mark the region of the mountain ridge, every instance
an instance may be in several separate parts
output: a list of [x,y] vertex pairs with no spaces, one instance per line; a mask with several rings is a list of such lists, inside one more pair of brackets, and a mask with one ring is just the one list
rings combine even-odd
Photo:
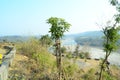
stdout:
[[[71,38],[75,39],[79,37],[88,37],[88,38],[92,37],[96,37],[103,36],[103,35],[102,31],[89,31],[80,33],[73,34],[69,34],[64,36],[63,38]],[[0,36],[0,42],[4,40],[12,42],[22,41],[26,41],[27,40],[31,37],[40,38],[41,36],[42,35],[38,36],[37,35],[35,36],[29,36],[15,35],[9,35],[7,36]]]
[[79,37],[96,37],[105,35],[101,32],[103,31],[88,31],[80,33],[72,34],[65,35],[65,37],[70,37],[74,38]]

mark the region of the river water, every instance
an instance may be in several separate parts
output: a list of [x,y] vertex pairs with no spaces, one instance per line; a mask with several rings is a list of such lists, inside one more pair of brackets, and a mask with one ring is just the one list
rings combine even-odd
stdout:
[[[80,50],[87,51],[89,52],[92,59],[96,59],[94,58],[98,59],[103,58],[105,57],[105,53],[102,49],[94,47],[86,46],[80,46]],[[114,52],[112,52],[108,59],[108,61],[112,64],[114,64],[120,66],[120,53]],[[67,49],[73,52],[74,51],[76,46],[76,42],[72,39],[67,39],[62,41],[62,46],[68,47],[67,48]]]
[[[91,58],[98,58],[96,59],[104,58],[105,54],[105,53],[102,49],[96,48],[91,47],[90,54],[91,54]],[[109,57],[108,56],[108,61],[112,64],[119,65],[120,67],[120,53],[114,52],[113,51]]]

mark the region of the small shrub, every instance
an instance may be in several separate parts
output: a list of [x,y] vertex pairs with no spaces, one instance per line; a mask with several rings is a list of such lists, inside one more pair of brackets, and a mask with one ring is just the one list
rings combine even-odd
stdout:
[[61,47],[61,53],[66,53],[66,49],[63,45],[63,47]]
[[83,79],[86,80],[96,80],[95,71],[94,69],[90,69],[85,75],[84,73]]
[[69,53],[65,56],[69,59],[71,59],[73,57],[71,53]]
[[73,63],[72,63],[68,60],[64,60],[63,63],[63,68],[62,66],[63,72],[63,80],[76,80],[80,79],[80,70],[77,64]]
[[114,77],[106,72],[104,71],[102,75],[102,79],[105,80],[116,80],[115,77]]
[[85,54],[85,58],[90,58],[90,53],[88,52],[83,53]]
[[79,55],[80,58],[82,59],[86,58],[90,58],[90,53],[88,52],[80,52]]
[[[24,75],[29,77],[26,79],[27,80],[39,80],[39,79],[43,80],[48,78],[52,78],[50,75],[56,71],[56,61],[54,56],[48,52],[46,47],[40,45],[42,44],[39,42],[39,40],[33,38],[29,40],[26,42],[22,42],[24,43],[17,44],[18,53],[22,53],[20,54],[25,55],[29,58],[29,62],[26,63],[27,70],[29,71],[28,74],[26,74]],[[24,62],[20,65],[22,66],[25,62]],[[27,75],[29,74],[29,76]]]
[[82,59],[86,58],[84,57],[86,56],[82,53],[80,53],[79,57]]

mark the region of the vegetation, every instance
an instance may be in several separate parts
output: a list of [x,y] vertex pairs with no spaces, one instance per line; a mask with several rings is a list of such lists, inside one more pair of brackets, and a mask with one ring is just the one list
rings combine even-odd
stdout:
[[87,73],[83,75],[84,80],[97,80],[95,74],[95,69],[91,68]]
[[79,55],[79,45],[77,45],[75,49],[74,53],[76,57],[76,59]]
[[51,24],[51,27],[49,32],[51,33],[51,36],[53,40],[55,40],[56,54],[56,59],[59,76],[58,79],[61,80],[61,68],[62,70],[61,65],[61,47],[60,43],[61,45],[60,40],[63,36],[64,34],[64,32],[68,31],[68,30],[71,25],[63,19],[62,18],[52,17],[48,19],[47,22],[47,23]]
[[[104,29],[103,27],[104,39],[104,43],[103,48],[104,46],[104,50],[106,53],[105,58],[102,62],[101,64],[100,73],[99,80],[102,80],[102,75],[103,71],[105,71],[107,67],[108,71],[107,73],[105,72],[104,72],[108,79],[109,77],[110,80],[114,80],[107,74],[110,74],[109,68],[108,57],[110,56],[111,52],[112,52],[117,49],[118,46],[117,43],[120,38],[119,31],[119,25],[117,25],[120,21],[120,16],[119,15],[115,15],[115,23],[114,23],[111,25],[108,24]],[[111,3],[113,6],[117,5],[118,3],[117,0],[112,0]],[[119,4],[117,7],[117,10],[119,5],[119,9],[120,8]]]
[[41,35],[40,41],[43,47],[44,45],[46,48],[50,46],[52,43],[52,39],[48,36],[50,35],[43,35],[42,37]]
[[[57,68],[55,58],[55,56],[54,56],[48,52],[46,48],[42,46],[43,45],[39,42],[40,41],[34,38],[32,38],[28,41],[23,43],[17,43],[16,45],[18,54],[17,52],[16,57],[16,58],[14,63],[12,67],[12,70],[10,70],[9,80],[57,80]],[[65,58],[64,59],[62,62],[63,66],[62,67],[62,79],[69,80],[67,79],[71,79],[78,80],[80,78],[79,74],[81,73],[79,68],[77,64],[73,63],[70,62],[69,59]]]
[[75,49],[73,56],[75,56],[77,58],[86,59],[90,58],[90,57],[89,48],[88,50],[87,46],[85,46],[81,49],[80,50],[80,45],[78,44]]
[[[15,60],[19,62],[15,62],[20,64],[16,65],[14,65],[14,70],[10,72],[13,73],[9,76],[11,76],[10,79],[11,80],[16,80],[17,77],[17,80],[20,80],[24,79],[27,80],[47,80],[47,78],[51,78],[51,74],[55,72],[54,70],[56,70],[56,66],[55,57],[51,54],[48,52],[46,48],[42,46],[41,42],[38,39],[32,38],[28,41],[23,43],[17,43],[17,45],[16,45],[19,55],[23,55],[23,60],[19,61],[17,59]],[[21,77],[21,79],[20,79],[19,78],[20,75]],[[25,60],[24,58],[25,56]],[[18,58],[19,60],[19,57]],[[18,67],[15,67],[16,66]]]
[[[104,40],[105,38],[104,45],[104,50],[106,53],[105,58],[102,63],[101,66],[101,68],[99,80],[103,79],[102,78],[101,75],[102,77],[102,73],[105,68],[107,68],[109,70],[108,65],[109,67],[108,58],[110,55],[112,51],[116,50],[118,45],[116,44],[119,39],[120,38],[118,33],[119,31],[119,29],[114,27],[117,27],[115,26],[110,26],[112,27],[109,26],[104,29],[103,30],[104,36],[105,34]],[[111,72],[109,72],[109,73],[110,73]]]
[[[87,38],[82,36],[78,38],[75,39],[75,40],[78,44],[75,48],[75,51],[71,51],[67,52],[67,48],[63,46],[62,48],[61,45],[61,40],[64,35],[65,32],[68,31],[71,25],[63,19],[62,18],[52,17],[48,19],[47,18],[47,23],[51,25],[50,29],[51,37],[48,35],[41,35],[43,36],[39,37],[40,39],[32,37],[33,38],[28,39],[28,38],[23,41],[18,41],[14,44],[16,44],[17,52],[13,65],[13,66],[10,67],[10,73],[8,79],[9,80],[119,80],[120,78],[120,68],[117,66],[113,65],[109,65],[108,59],[112,52],[118,49],[118,44],[120,37],[119,31],[120,29],[119,21],[120,23],[120,5],[118,1],[116,0],[111,0],[110,3],[114,6],[115,6],[118,12],[119,13],[114,16],[114,20],[112,23],[108,23],[103,29],[103,33],[104,37],[103,38],[99,37],[95,38],[97,37]],[[102,48],[102,44],[100,43],[103,43],[103,47],[105,52],[105,58],[100,60],[96,60],[90,59],[90,55],[88,45],[97,46],[101,46]],[[52,43],[55,48],[55,55],[51,54],[48,50],[48,49]],[[9,43],[9,40],[8,42],[6,38],[4,41],[3,39],[3,43]],[[83,48],[80,48],[79,44],[85,45]],[[0,65],[2,56],[0,54]],[[1,44],[0,46],[1,48]]]
[[70,80],[74,79],[75,80],[80,79],[78,78],[79,76],[78,75],[80,74],[80,70],[77,64],[69,62],[69,60],[65,60],[63,63],[63,68],[62,66],[63,70],[62,68],[63,75],[63,79],[66,80]]
[[[16,44],[17,50],[17,55],[16,53],[15,59],[11,68],[10,69],[9,79],[7,80],[58,80],[57,75],[58,72],[56,63],[56,59],[54,55],[50,54],[44,46],[43,47],[41,43],[38,39],[32,38],[28,41],[23,43],[18,43]],[[89,66],[82,68],[77,64],[76,63],[76,59],[74,62],[74,58],[71,58],[69,59],[65,57],[63,57],[62,60],[62,72],[61,76],[63,80],[72,80],[70,79],[79,80],[97,80],[98,76],[96,73],[97,70],[98,72],[99,64],[98,66],[94,60],[94,64],[96,65],[93,65],[93,61],[91,60],[90,60],[84,63],[92,63],[90,64],[94,66]],[[102,74],[102,76],[103,80],[107,80],[108,76],[111,79],[119,80],[120,73],[120,69],[118,67],[114,66],[109,66],[111,67],[110,69],[112,73],[111,76],[110,76],[105,73]],[[82,61],[84,62],[84,60]],[[86,69],[87,68],[89,69]]]
[[65,54],[67,49],[63,46],[62,48],[61,46],[61,53]]

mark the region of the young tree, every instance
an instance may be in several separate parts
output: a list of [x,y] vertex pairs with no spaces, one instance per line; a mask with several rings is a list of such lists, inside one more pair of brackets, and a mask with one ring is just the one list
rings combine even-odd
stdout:
[[111,0],[110,2],[114,7],[115,5],[117,12],[118,10],[118,14],[117,14],[113,17],[115,18],[114,21],[113,25],[108,25],[107,27],[103,28],[104,38],[104,43],[103,48],[104,46],[104,51],[106,52],[105,59],[104,58],[101,64],[100,74],[99,79],[100,80],[102,79],[102,73],[105,69],[106,67],[108,69],[108,73],[109,73],[109,69],[108,64],[109,66],[108,61],[108,57],[110,56],[111,52],[117,49],[118,45],[117,43],[120,38],[119,32],[120,30],[119,24],[120,22],[120,13],[119,15],[120,11],[120,6],[117,0]]
[[65,19],[54,17],[52,17],[48,19],[47,22],[47,23],[51,25],[50,31],[49,31],[51,34],[52,39],[55,40],[56,54],[57,68],[58,68],[59,76],[59,80],[61,80],[61,50],[60,46],[61,48],[60,41],[60,40],[64,34],[64,32],[68,31],[70,26],[72,25],[70,24],[64,20]]
[[77,59],[79,56],[80,50],[79,52],[80,45],[78,43],[75,48],[75,51],[74,52]]
[[112,51],[116,50],[118,46],[117,43],[117,42],[120,37],[119,36],[119,32],[118,34],[119,30],[118,28],[115,28],[115,26],[110,26],[112,27],[109,26],[103,29],[104,37],[104,45],[103,45],[105,53],[107,53],[105,55],[105,59],[103,61],[101,65],[100,75],[99,80],[101,80],[101,78],[103,70],[105,70],[105,68],[107,68],[109,72],[108,63],[108,58],[110,55]]

